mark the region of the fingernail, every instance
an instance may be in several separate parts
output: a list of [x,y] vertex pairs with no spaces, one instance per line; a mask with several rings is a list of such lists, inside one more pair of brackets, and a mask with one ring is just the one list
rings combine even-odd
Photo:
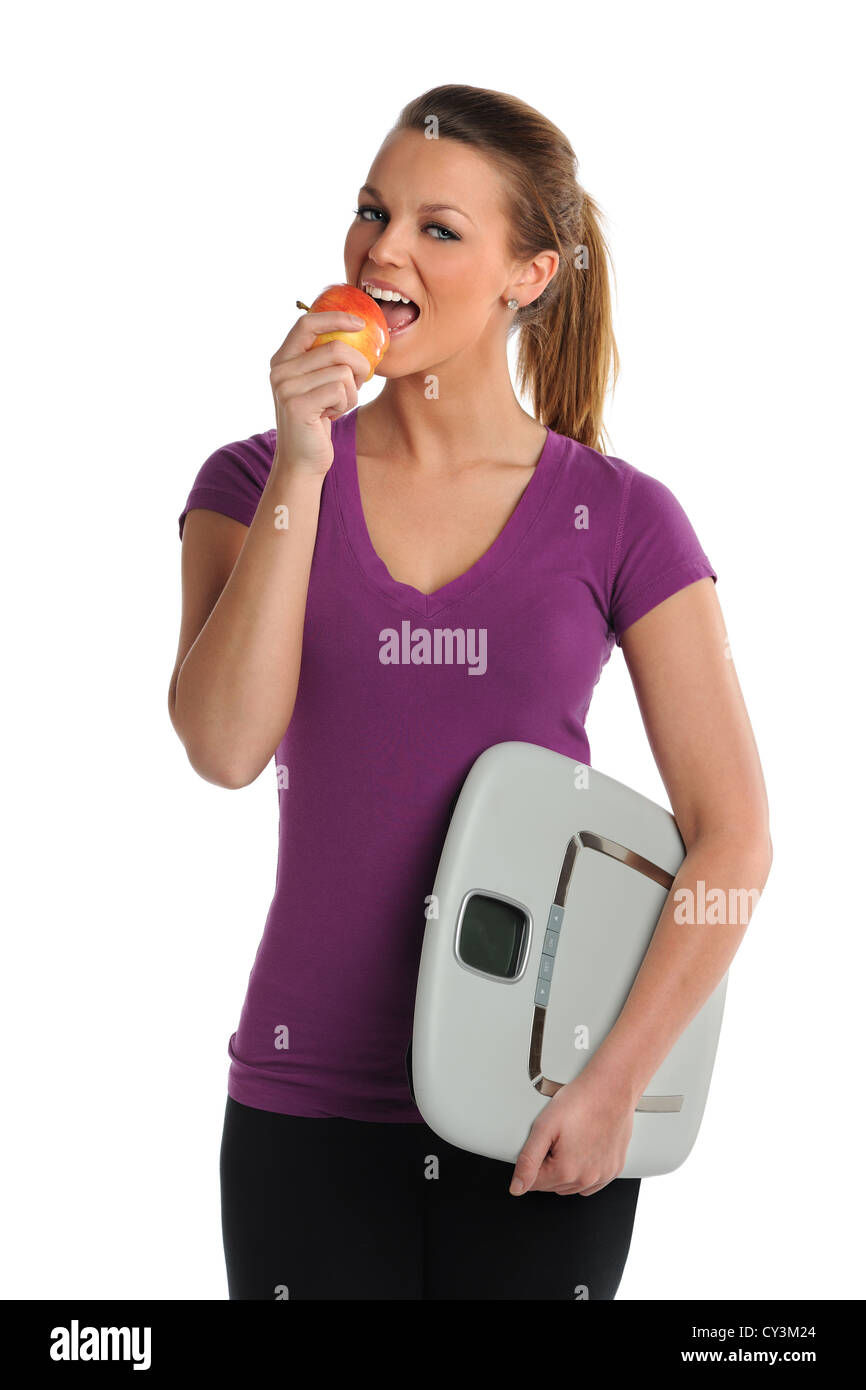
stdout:
[[364,326],[365,320],[358,315],[352,314],[350,318],[352,322],[359,326]]
[[524,1190],[524,1183],[517,1177],[512,1184],[511,1191],[513,1195],[518,1195]]

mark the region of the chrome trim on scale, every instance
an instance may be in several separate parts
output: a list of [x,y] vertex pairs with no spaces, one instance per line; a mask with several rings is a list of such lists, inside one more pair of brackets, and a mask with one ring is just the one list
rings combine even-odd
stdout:
[[[553,902],[554,906],[564,909],[568,891],[579,852],[584,848],[593,849],[615,859],[641,873],[669,891],[675,878],[664,869],[624,846],[594,832],[582,831],[570,839],[566,849]],[[553,1081],[540,1073],[545,1019],[548,1006],[535,1003],[529,1053],[529,1076],[534,1087],[544,1096],[553,1096],[566,1084]],[[681,1095],[644,1095],[638,1101],[634,1111],[661,1113],[680,1112],[685,1098]]]

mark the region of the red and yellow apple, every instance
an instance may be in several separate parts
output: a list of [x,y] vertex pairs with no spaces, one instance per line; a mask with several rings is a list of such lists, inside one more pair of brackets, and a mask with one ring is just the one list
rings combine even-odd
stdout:
[[342,340],[361,352],[370,364],[370,372],[365,381],[370,380],[388,348],[390,341],[390,332],[383,313],[376,301],[364,291],[350,284],[333,284],[326,287],[309,307],[298,300],[296,306],[310,312],[338,311],[358,315],[364,319],[364,326],[356,330],[337,330],[318,335],[313,343],[314,347],[334,339]]

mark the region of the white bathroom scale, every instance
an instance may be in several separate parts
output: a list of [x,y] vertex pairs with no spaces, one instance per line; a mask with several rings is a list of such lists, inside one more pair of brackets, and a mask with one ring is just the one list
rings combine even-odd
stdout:
[[[651,800],[583,763],[535,744],[511,740],[489,747],[473,763],[456,798],[427,910],[407,1067],[414,1100],[424,1119],[442,1139],[470,1152],[515,1163],[535,1119],[552,1096],[580,1073],[616,1021],[640,967],[686,849],[672,814]],[[717,1048],[727,984],[727,973],[658,1068],[636,1106],[633,1132],[621,1177],[646,1177],[674,1171],[690,1153],[701,1123]]]

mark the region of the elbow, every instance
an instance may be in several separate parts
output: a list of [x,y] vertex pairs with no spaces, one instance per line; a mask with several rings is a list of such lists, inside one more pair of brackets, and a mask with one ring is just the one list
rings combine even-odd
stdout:
[[765,822],[754,836],[752,842],[752,850],[757,859],[762,879],[762,885],[767,882],[773,861],[773,848],[769,825]]
[[262,769],[250,772],[249,768],[226,762],[225,758],[207,747],[200,746],[179,726],[173,704],[170,702],[170,716],[176,732],[185,750],[190,766],[203,780],[226,789],[235,790],[248,786],[259,776]]
[[274,755],[271,751],[263,761],[256,761],[248,755],[245,761],[240,756],[231,761],[227,760],[225,754],[225,741],[216,751],[210,743],[196,739],[193,733],[184,728],[178,717],[176,703],[176,687],[169,691],[168,705],[171,722],[186,752],[189,763],[197,774],[204,780],[226,789],[237,790],[248,786],[255,782]]
[[768,826],[764,826],[757,830],[745,840],[741,842],[743,859],[749,866],[762,891],[770,874],[773,858],[773,848]]
[[762,894],[769,877],[773,860],[773,849],[772,842],[768,827],[764,827],[761,831],[755,834],[744,848],[744,853],[746,860],[750,866],[754,885]]
[[191,747],[185,744],[188,759],[190,764],[200,777],[214,785],[231,790],[237,790],[249,785],[258,778],[259,772],[250,773],[248,769],[229,764],[223,760],[208,753]]
[[763,891],[771,870],[773,859],[773,847],[768,825],[764,823],[750,828],[723,824],[708,828],[685,840],[687,850],[713,850],[733,870],[748,877],[751,886]]

